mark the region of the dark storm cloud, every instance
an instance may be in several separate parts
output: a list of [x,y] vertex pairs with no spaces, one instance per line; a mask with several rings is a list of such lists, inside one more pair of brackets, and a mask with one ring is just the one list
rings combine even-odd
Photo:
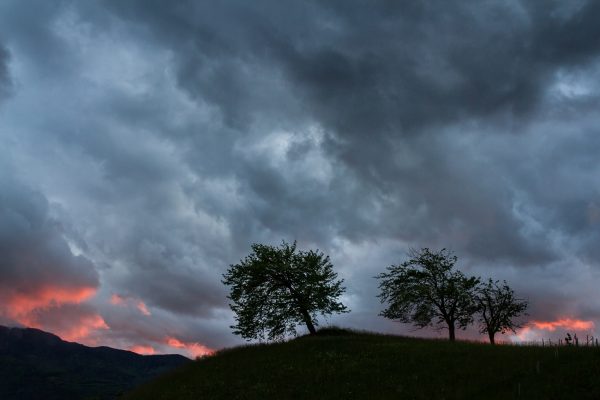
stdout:
[[0,100],[10,94],[12,83],[10,76],[9,67],[10,54],[0,41]]
[[34,287],[48,283],[55,283],[68,286],[86,286],[97,287],[98,277],[91,262],[84,257],[73,255],[62,235],[60,223],[52,219],[48,214],[48,203],[42,194],[24,186],[7,177],[2,177],[2,192],[0,199],[1,226],[0,231],[0,250],[2,254],[2,286],[22,290],[26,287]]
[[272,91],[274,87],[260,86],[262,75],[284,73],[293,96],[304,96],[304,105],[343,137],[356,135],[365,142],[373,136],[406,134],[424,126],[507,113],[518,116],[528,113],[535,108],[551,76],[558,68],[579,66],[597,56],[599,46],[596,40],[585,40],[599,35],[596,19],[600,7],[592,2],[560,12],[560,4],[485,3],[479,7],[435,2],[370,3],[354,2],[296,5],[271,2],[249,5],[230,3],[218,5],[180,2],[167,13],[161,3],[129,1],[107,4],[129,22],[144,25],[151,34],[175,51],[178,58],[180,85],[194,95],[218,105],[226,116],[226,121],[246,127],[254,112],[266,113],[261,93]]
[[[201,262],[198,260],[186,259],[181,255],[194,251],[189,248],[194,245],[188,244],[183,248],[172,247],[167,238],[161,238],[153,244],[146,241],[137,249],[137,257],[131,264],[140,266],[140,270],[133,269],[129,271],[129,275],[119,284],[126,292],[130,292],[146,300],[150,306],[156,306],[175,313],[200,317],[210,316],[215,309],[225,307],[226,290],[221,286],[219,275],[193,269]],[[214,263],[217,268],[220,264]]]
[[78,303],[92,296],[99,285],[99,278],[93,263],[84,256],[73,254],[64,238],[60,222],[53,219],[49,214],[48,202],[43,195],[17,182],[9,176],[5,176],[5,169],[0,176],[1,191],[0,196],[0,267],[0,297],[3,303],[0,313],[16,321],[25,323],[34,319],[32,313],[38,309],[49,308],[66,303]]
[[[348,283],[355,323],[377,324],[375,306],[376,282],[370,278],[389,264],[400,262],[409,246],[453,247],[469,272],[508,278],[537,302],[533,309],[538,318],[551,318],[554,312],[593,314],[597,306],[575,307],[578,289],[568,284],[555,296],[549,294],[573,272],[595,280],[582,266],[597,267],[600,214],[597,119],[600,36],[598,2],[481,2],[476,4],[440,2],[251,2],[69,1],[31,3],[13,2],[0,5],[0,32],[6,51],[0,51],[0,88],[13,86],[14,98],[5,102],[6,127],[0,134],[22,179],[51,199],[52,218],[60,228],[43,237],[65,237],[98,267],[102,284],[93,305],[69,305],[72,316],[100,326],[93,316],[100,313],[112,330],[99,329],[99,336],[132,344],[136,334],[150,343],[164,340],[166,320],[175,325],[183,341],[225,344],[231,317],[220,278],[227,266],[243,257],[252,242],[278,243],[282,238],[329,252]],[[113,310],[103,303],[114,293],[144,302],[152,313],[129,318],[124,309]],[[63,267],[76,279],[95,269],[89,265],[76,267],[67,256]],[[528,280],[544,282],[537,285],[520,284]]]
[[[0,20],[2,25],[0,31],[4,39],[9,46],[19,47],[19,56],[29,61],[30,68],[37,69],[42,73],[63,74],[69,74],[74,72],[74,64],[67,62],[69,58],[68,51],[63,42],[52,27],[59,12],[64,9],[65,3],[59,0],[33,0],[25,4],[19,1],[9,0],[0,5]],[[44,59],[43,63],[35,62]]]
[[[458,158],[447,150],[456,135],[441,137],[438,132],[451,127],[482,130],[521,134],[537,112],[558,72],[587,65],[597,57],[598,41],[583,39],[594,36],[599,7],[593,3],[544,5],[488,2],[476,7],[433,2],[403,3],[312,3],[300,6],[275,2],[252,6],[230,3],[215,6],[181,1],[166,14],[161,3],[109,2],[109,7],[122,18],[174,52],[179,86],[198,101],[216,105],[229,129],[219,137],[222,158],[246,186],[245,195],[257,199],[249,212],[265,226],[281,232],[303,219],[313,235],[328,236],[332,230],[353,236],[373,237],[373,228],[356,214],[355,209],[385,207],[383,214],[405,214],[420,208],[427,208],[426,220],[415,221],[416,227],[383,227],[405,238],[417,235],[418,240],[441,242],[457,225],[469,239],[462,243],[450,237],[449,243],[477,256],[508,259],[527,264],[549,261],[555,255],[539,236],[524,238],[519,232],[523,226],[511,212],[514,200],[510,181],[501,186],[486,182],[494,172],[493,156],[485,176],[477,165]],[[261,159],[238,160],[228,151],[233,143],[257,129],[295,129],[303,124],[318,123],[325,131],[323,150],[350,168],[350,172],[339,174],[331,181],[358,179],[360,187],[354,194],[344,193],[344,199],[355,204],[345,212],[343,207],[325,218],[330,224],[326,226],[306,222],[307,215],[323,221],[320,210],[331,210],[326,197],[328,186],[306,187],[303,193],[282,172]],[[406,167],[399,158],[413,152],[423,161]],[[198,139],[196,149],[205,144],[207,139]],[[382,222],[375,217],[378,231]]]

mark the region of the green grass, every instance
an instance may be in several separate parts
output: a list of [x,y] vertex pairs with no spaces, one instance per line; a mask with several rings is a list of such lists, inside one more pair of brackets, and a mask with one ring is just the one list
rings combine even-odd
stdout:
[[312,337],[305,336],[283,343],[246,346],[224,350],[211,357],[196,361],[159,378],[129,394],[125,399],[279,399],[428,399],[600,399],[600,348],[520,346],[501,345],[493,347],[488,344],[421,339],[347,331],[333,329]]

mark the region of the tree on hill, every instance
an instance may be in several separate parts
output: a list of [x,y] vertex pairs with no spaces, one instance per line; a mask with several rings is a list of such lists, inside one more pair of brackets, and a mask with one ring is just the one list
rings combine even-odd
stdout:
[[454,269],[457,259],[453,254],[445,249],[435,252],[423,247],[420,251],[412,250],[408,253],[409,259],[401,264],[388,267],[386,272],[380,274],[376,278],[380,279],[380,302],[389,304],[387,308],[380,313],[384,317],[406,323],[411,323],[420,328],[428,326],[435,326],[448,329],[449,340],[454,341],[456,328],[463,329],[473,321],[473,317],[478,308],[475,299],[475,291],[480,279],[473,277],[467,277],[461,272]]
[[266,338],[272,340],[296,333],[295,327],[303,323],[311,334],[316,334],[317,314],[326,315],[334,313],[348,312],[347,308],[338,299],[346,289],[342,286],[343,280],[338,280],[328,256],[318,251],[297,251],[296,242],[292,244],[284,242],[278,247],[260,244],[252,244],[252,253],[238,264],[231,265],[224,275],[223,283],[231,287],[229,298],[232,302],[230,306],[236,315],[236,325],[232,326],[234,333],[248,339]]
[[522,324],[516,323],[514,319],[524,314],[528,304],[526,300],[516,298],[514,292],[505,281],[501,284],[497,281],[490,279],[485,283],[480,285],[477,290],[476,300],[479,308],[479,313],[481,326],[480,333],[487,333],[491,344],[495,344],[495,334],[499,333],[503,334],[510,331],[516,334],[516,329],[522,327]]

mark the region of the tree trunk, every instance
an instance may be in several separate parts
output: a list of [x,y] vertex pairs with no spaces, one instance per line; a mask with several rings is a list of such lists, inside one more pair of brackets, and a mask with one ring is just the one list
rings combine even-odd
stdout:
[[450,323],[448,324],[449,336],[449,340],[451,341],[455,341],[455,328],[454,323]]
[[311,335],[316,335],[316,330],[309,313],[303,305],[306,304],[303,299],[288,281],[284,281],[284,285],[287,287],[291,294],[293,296],[297,303],[298,308],[309,331]]
[[312,335],[316,334],[316,330],[313,324],[309,314],[306,310],[302,309],[301,312],[305,323],[311,335]]
[[495,333],[493,332],[488,332],[489,340],[490,340],[490,344],[494,345],[495,343]]

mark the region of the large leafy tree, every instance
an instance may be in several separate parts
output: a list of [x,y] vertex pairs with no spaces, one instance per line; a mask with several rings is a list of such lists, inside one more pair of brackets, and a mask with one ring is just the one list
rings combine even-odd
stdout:
[[478,304],[481,328],[480,333],[487,333],[491,344],[495,344],[495,335],[498,333],[504,334],[510,331],[516,334],[516,329],[522,327],[522,324],[517,323],[515,319],[524,314],[528,304],[526,300],[517,298],[512,290],[505,281],[501,282],[490,279],[478,287],[476,299]]
[[380,281],[379,287],[381,291],[379,297],[382,303],[387,303],[387,308],[380,313],[384,317],[406,323],[411,323],[420,328],[432,326],[448,329],[449,339],[454,342],[456,328],[463,329],[473,321],[473,317],[477,309],[475,298],[475,290],[479,282],[478,278],[468,277],[454,268],[458,258],[445,249],[436,252],[425,248],[419,250],[411,250],[408,255],[409,259],[401,264],[388,267],[387,271],[377,276]]
[[229,305],[236,315],[236,325],[232,326],[234,333],[248,339],[266,338],[270,340],[278,339],[288,334],[296,334],[296,325],[303,324],[311,334],[316,334],[317,315],[348,312],[347,308],[338,299],[346,289],[342,286],[343,280],[338,280],[329,257],[318,251],[298,251],[296,243],[290,244],[284,241],[279,247],[253,243],[251,253],[237,264],[231,265],[224,275],[223,283],[232,287],[228,298],[233,302]]

